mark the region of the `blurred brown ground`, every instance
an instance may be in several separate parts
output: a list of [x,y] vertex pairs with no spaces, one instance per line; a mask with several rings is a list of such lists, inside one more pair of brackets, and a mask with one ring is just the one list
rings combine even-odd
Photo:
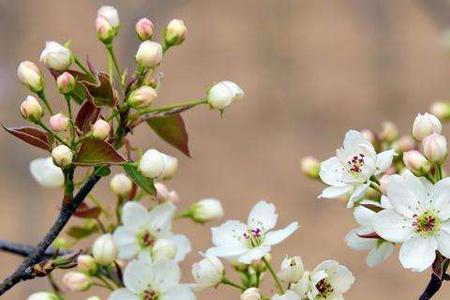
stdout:
[[[132,67],[134,54],[138,44],[133,31],[134,22],[143,16],[150,16],[160,31],[172,17],[184,18],[189,28],[189,35],[183,46],[169,52],[162,68],[165,74],[164,84],[158,102],[165,103],[202,96],[205,88],[214,81],[229,79],[236,81],[246,90],[247,98],[227,111],[222,121],[218,115],[203,108],[185,114],[190,134],[193,159],[187,159],[165,145],[145,128],[138,129],[134,140],[146,147],[152,145],[178,156],[181,160],[179,174],[171,185],[181,196],[183,206],[203,197],[212,196],[222,199],[229,218],[245,218],[252,205],[261,198],[275,202],[279,210],[281,226],[298,219],[302,225],[298,233],[273,252],[276,266],[284,255],[301,255],[307,267],[312,268],[324,259],[333,258],[347,265],[358,279],[345,299],[416,299],[426,284],[429,274],[416,274],[402,269],[395,254],[387,263],[373,269],[368,268],[364,262],[366,253],[350,250],[344,243],[344,235],[355,226],[350,211],[336,201],[321,201],[315,198],[322,186],[303,177],[299,170],[299,161],[302,156],[312,153],[320,158],[331,156],[347,129],[377,128],[382,120],[396,121],[403,132],[408,132],[415,114],[427,110],[432,100],[450,98],[450,59],[438,44],[438,37],[450,22],[450,5],[447,1],[409,0],[299,0],[195,1],[181,0],[125,1],[0,0],[0,118],[2,123],[17,125],[24,124],[17,112],[20,101],[27,93],[18,83],[15,76],[17,63],[25,59],[36,61],[46,40],[73,40],[73,49],[81,56],[88,54],[99,65],[105,66],[105,51],[96,39],[93,27],[96,10],[102,4],[111,3],[119,9],[123,25],[117,43],[120,62]],[[27,243],[36,243],[52,222],[58,207],[59,193],[39,188],[28,173],[28,164],[30,160],[43,154],[2,133],[0,137],[0,237]],[[190,266],[210,244],[210,229],[181,221],[177,228],[192,238],[194,251],[183,265],[186,271],[185,282],[190,280]],[[3,299],[25,299],[28,294],[47,287],[47,282],[43,279],[21,284],[7,294]],[[0,254],[0,274],[2,278],[11,272],[20,260],[6,254]],[[199,299],[238,299],[239,294],[227,288],[220,288],[220,296],[211,292],[200,293]],[[444,286],[437,299],[450,299],[450,286]],[[112,200],[104,182],[96,193]],[[73,299],[84,299],[92,295],[91,291]]]

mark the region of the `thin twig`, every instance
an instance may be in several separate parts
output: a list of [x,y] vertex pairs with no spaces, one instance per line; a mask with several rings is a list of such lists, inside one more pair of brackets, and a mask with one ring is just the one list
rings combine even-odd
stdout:
[[419,300],[428,300],[432,298],[440,289],[442,285],[442,279],[437,276],[436,274],[432,273],[431,278],[426,288],[423,293],[419,298]]
[[[1,251],[21,256],[26,257],[28,256],[36,250],[36,246],[17,243],[6,240],[0,240],[0,251]],[[52,247],[47,248],[41,257],[46,258],[53,257],[59,255],[64,255],[70,253],[70,251],[65,250],[61,249],[57,249]]]

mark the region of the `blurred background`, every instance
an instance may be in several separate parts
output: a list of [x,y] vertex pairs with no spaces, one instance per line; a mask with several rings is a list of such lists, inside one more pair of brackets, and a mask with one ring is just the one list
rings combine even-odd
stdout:
[[[308,180],[300,173],[299,162],[301,157],[311,153],[321,159],[329,158],[340,144],[347,129],[378,128],[383,120],[395,121],[403,132],[409,132],[415,115],[427,110],[433,101],[450,98],[450,56],[438,41],[450,22],[450,0],[338,0],[254,0],[240,1],[182,0],[72,1],[64,0],[16,1],[0,0],[0,121],[11,126],[24,124],[18,113],[18,105],[28,92],[16,80],[16,65],[24,59],[37,61],[46,40],[65,41],[72,38],[72,48],[80,57],[88,54],[97,66],[106,67],[105,49],[95,38],[94,23],[97,7],[110,3],[119,10],[122,23],[121,31],[116,43],[119,60],[123,66],[134,67],[133,57],[138,45],[133,25],[140,17],[149,16],[160,32],[172,18],[184,18],[189,30],[185,43],[169,52],[161,68],[165,75],[158,102],[167,103],[201,97],[209,84],[225,79],[236,81],[245,89],[247,97],[226,111],[224,118],[202,107],[185,114],[193,158],[188,159],[163,143],[147,128],[137,129],[134,140],[143,147],[153,146],[180,158],[179,174],[170,186],[180,193],[182,208],[203,197],[217,197],[223,201],[227,219],[245,219],[252,205],[262,198],[277,203],[280,227],[298,219],[302,228],[273,253],[276,266],[286,254],[302,256],[307,268],[312,269],[323,260],[333,258],[348,266],[358,280],[345,299],[417,299],[429,279],[429,273],[417,274],[402,269],[396,253],[385,263],[371,270],[364,262],[366,253],[353,251],[345,245],[344,235],[356,225],[350,213],[339,201],[317,200],[322,185]],[[28,161],[45,154],[29,147],[3,132],[0,137],[0,237],[34,245],[48,229],[59,207],[60,192],[39,188],[28,172]],[[209,226],[194,225],[187,221],[180,221],[175,228],[191,237],[194,250],[183,264],[186,273],[184,281],[191,282],[190,265],[199,259],[198,251],[203,251],[211,245]],[[24,299],[31,293],[47,288],[47,281],[43,279],[20,284],[6,295],[3,299]],[[0,252],[1,278],[12,272],[21,259]],[[238,292],[220,286],[220,296],[212,292],[199,293],[199,299],[238,299]],[[107,201],[114,199],[104,181],[94,193]],[[450,286],[444,286],[437,299],[450,299]],[[96,293],[92,290],[74,299],[84,299]],[[52,103],[64,102],[52,91]],[[48,90],[53,90],[53,81],[47,81]]]

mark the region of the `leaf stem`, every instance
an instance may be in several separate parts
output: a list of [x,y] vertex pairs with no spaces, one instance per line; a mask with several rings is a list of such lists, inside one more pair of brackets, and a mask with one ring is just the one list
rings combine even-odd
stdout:
[[53,137],[59,141],[61,143],[69,147],[70,147],[63,139],[56,134],[49,128],[40,120],[39,120],[35,122],[35,124],[40,126],[41,127],[46,131]]
[[45,94],[43,90],[37,93],[37,94],[39,97],[43,102],[45,106],[51,115],[53,115],[53,111],[50,105],[49,104]]
[[206,102],[208,101],[205,98],[201,99],[197,99],[181,103],[164,106],[152,108],[149,108],[143,109],[139,111],[139,115],[143,115],[154,112],[164,112],[173,109],[186,106],[195,106],[208,103]]
[[94,74],[91,73],[82,63],[80,59],[76,56],[74,56],[75,62],[75,63],[86,75],[90,77],[90,79],[95,81],[97,80]]
[[[109,57],[109,62],[114,68],[118,76],[119,80],[120,83],[123,88],[124,84],[124,81],[123,83],[122,77],[118,63],[114,52],[113,45],[111,42],[110,44],[106,44],[106,47],[108,51]],[[112,79],[112,71],[110,75]],[[112,69],[111,67],[110,69]]]
[[275,282],[280,294],[284,294],[284,290],[278,277],[272,267],[269,261],[264,257],[263,256],[262,260],[272,276]]
[[244,289],[246,288],[238,284],[233,282],[229,279],[225,277],[224,277],[221,282],[223,284],[231,286],[241,290],[242,291],[246,290]]

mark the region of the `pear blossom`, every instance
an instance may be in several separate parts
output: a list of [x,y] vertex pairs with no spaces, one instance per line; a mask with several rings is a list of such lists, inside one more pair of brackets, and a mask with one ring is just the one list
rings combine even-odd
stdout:
[[301,300],[300,296],[295,292],[291,290],[289,290],[284,293],[286,294],[280,295],[274,295],[272,298],[272,300]]
[[58,188],[64,186],[64,174],[61,168],[57,167],[53,162],[53,159],[50,157],[43,158],[39,158],[31,161],[29,168],[32,175],[35,180],[42,186],[48,188]]
[[[362,226],[349,232],[345,239],[349,247],[356,250],[370,250],[366,260],[366,262],[369,267],[373,267],[378,264],[386,260],[393,252],[393,243],[377,238],[366,238],[361,236],[373,234],[374,230],[372,226],[372,223],[376,217],[377,213],[370,209],[362,205],[355,208],[354,212],[354,216],[357,222]],[[376,206],[380,206],[391,207],[387,198],[383,196],[381,206],[378,202],[370,201],[365,201],[361,203]]]
[[302,277],[304,272],[304,266],[301,257],[297,256],[296,256],[289,258],[287,257],[283,260],[281,264],[280,271],[278,274],[279,279],[284,282],[291,283],[295,283],[299,281]]
[[353,207],[354,203],[361,199],[371,184],[371,177],[379,175],[388,169],[392,163],[394,154],[394,150],[388,150],[377,154],[372,144],[359,132],[355,130],[349,130],[346,134],[342,147],[336,151],[337,155],[321,163],[320,174],[321,180],[330,186],[323,190],[319,198],[335,198],[350,194],[347,207]]
[[174,235],[171,231],[171,224],[176,210],[176,206],[169,202],[159,205],[148,211],[142,204],[135,202],[127,202],[122,209],[122,216],[121,220],[123,224],[116,229],[113,235],[114,241],[118,249],[118,259],[130,259],[142,252],[146,252],[153,255],[155,244],[159,239],[166,239],[172,241],[176,244],[176,254],[174,258],[176,262],[182,261],[191,250],[191,245],[189,239],[183,235]]
[[298,222],[293,222],[285,228],[280,230],[271,231],[276,225],[278,216],[274,205],[265,201],[261,201],[254,206],[249,215],[247,224],[236,220],[230,220],[218,227],[212,227],[212,237],[214,246],[206,251],[208,255],[227,258],[232,258],[237,257],[238,262],[246,264],[250,264],[252,261],[260,259],[271,251],[271,247],[282,242],[299,228]]
[[225,271],[223,263],[216,257],[208,255],[204,255],[204,259],[192,265],[192,274],[194,279],[196,283],[193,287],[197,290],[201,290],[209,287],[213,287],[219,284],[224,278]]
[[427,179],[414,176],[409,170],[400,175],[392,175],[386,185],[386,194],[392,206],[378,212],[372,224],[376,233],[387,241],[402,243],[399,254],[399,258],[403,267],[420,273],[431,266],[436,257],[436,250],[446,257],[450,257],[450,178],[446,178],[433,185]]
[[188,286],[180,284],[181,272],[175,261],[165,260],[152,261],[148,254],[142,253],[139,258],[130,262],[125,269],[124,274],[124,282],[125,288],[118,289],[111,293],[108,300],[140,300],[144,299],[155,300],[196,300],[196,297]]

